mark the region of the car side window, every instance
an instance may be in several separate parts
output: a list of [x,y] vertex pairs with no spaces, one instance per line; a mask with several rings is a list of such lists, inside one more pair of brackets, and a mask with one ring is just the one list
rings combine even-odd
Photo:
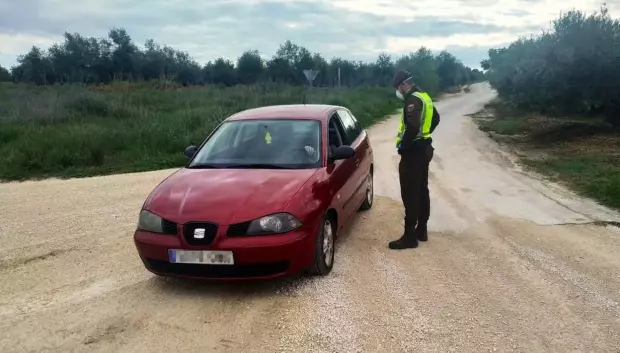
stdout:
[[338,110],[338,114],[343,125],[347,140],[347,144],[352,144],[357,138],[361,134],[362,130],[360,125],[357,121],[348,111],[342,109]]
[[347,111],[347,114],[354,123],[358,136],[363,130],[363,128],[361,124],[360,123],[350,111]]
[[339,119],[335,113],[329,120],[328,127],[328,146],[330,153],[334,149],[341,146],[341,145],[345,144],[343,137],[344,135],[344,131],[342,127],[339,122]]

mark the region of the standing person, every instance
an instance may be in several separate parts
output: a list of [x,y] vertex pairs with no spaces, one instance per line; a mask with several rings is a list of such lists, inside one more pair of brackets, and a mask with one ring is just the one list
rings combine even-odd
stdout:
[[401,159],[399,165],[399,175],[402,200],[405,208],[405,223],[403,235],[399,239],[389,243],[389,249],[399,249],[416,248],[419,241],[428,241],[427,225],[430,215],[430,199],[428,185],[429,164],[432,159],[434,150],[432,143],[431,133],[439,122],[439,115],[429,95],[423,91],[412,82],[411,74],[404,70],[399,70],[395,75],[392,81],[392,85],[396,90],[397,97],[405,102],[396,140],[396,147]]

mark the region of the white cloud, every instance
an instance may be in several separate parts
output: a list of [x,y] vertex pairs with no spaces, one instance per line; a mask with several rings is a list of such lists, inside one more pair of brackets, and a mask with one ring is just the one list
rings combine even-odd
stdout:
[[[386,47],[378,50],[378,52],[382,51],[405,54],[411,51],[406,48],[415,48],[423,46],[434,51],[440,51],[453,46],[467,47],[477,47],[482,45],[487,46],[496,46],[513,41],[518,34],[507,32],[496,32],[487,34],[456,34],[448,36],[407,37],[388,37],[386,43]],[[525,35],[528,33],[521,33]]]
[[[562,12],[574,8],[592,13],[600,7],[600,0],[436,0],[430,3],[396,0],[110,0],[24,0],[20,2],[5,0],[0,5],[3,20],[0,24],[0,66],[13,66],[17,55],[27,52],[33,44],[45,48],[62,38],[62,31],[76,32],[86,36],[106,36],[108,28],[124,26],[137,44],[142,44],[147,38],[186,51],[201,63],[221,57],[234,60],[245,50],[258,49],[265,57],[270,57],[285,40],[290,40],[328,58],[336,56],[357,60],[373,60],[380,51],[398,54],[414,51],[421,46],[436,50],[458,48],[464,62],[474,65],[482,59],[488,47],[504,45],[523,35],[537,34]],[[620,0],[609,0],[608,4],[612,16],[620,16]]]
[[35,46],[46,48],[61,40],[61,36],[53,36],[45,37],[41,36],[16,33],[18,34],[10,34],[0,33],[0,53],[11,55],[25,53]]
[[[561,10],[569,10],[573,8],[590,12],[597,10],[601,7],[601,1],[595,0],[542,0],[538,1],[526,0],[477,1],[473,0],[436,0],[430,3],[420,2],[405,2],[398,0],[327,0],[331,5],[344,11],[365,13],[397,19],[406,19],[414,21],[419,18],[426,18],[445,19],[483,24],[489,24],[514,28],[521,28],[527,26],[545,26],[558,15]],[[613,7],[618,0],[609,1],[612,14],[619,15],[620,11]]]

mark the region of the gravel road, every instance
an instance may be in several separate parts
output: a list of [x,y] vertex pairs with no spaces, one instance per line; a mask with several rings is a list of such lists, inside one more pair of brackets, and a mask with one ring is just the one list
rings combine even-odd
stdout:
[[393,140],[397,117],[370,129],[376,164],[376,202],[371,212],[361,213],[339,240],[334,271],[329,277],[316,279],[290,279],[267,283],[219,285],[156,278],[144,270],[131,241],[138,211],[148,192],[173,170],[80,179],[0,184],[0,351],[5,352],[280,352],[620,352],[620,232],[616,227],[596,225],[600,221],[620,219],[619,215],[520,171],[512,157],[478,131],[466,114],[474,113],[494,96],[487,84],[477,84],[470,93],[447,97],[437,103],[443,119],[435,135],[435,157],[430,168],[432,208],[429,241],[418,248],[399,252],[387,250],[387,242],[400,235],[403,211],[399,196]]

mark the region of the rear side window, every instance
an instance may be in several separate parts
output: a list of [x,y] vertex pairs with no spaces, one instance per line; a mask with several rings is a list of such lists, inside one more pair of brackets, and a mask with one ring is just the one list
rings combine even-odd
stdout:
[[348,145],[352,144],[357,138],[361,134],[362,130],[361,126],[357,120],[346,110],[338,110],[338,114],[342,123],[345,133]]

